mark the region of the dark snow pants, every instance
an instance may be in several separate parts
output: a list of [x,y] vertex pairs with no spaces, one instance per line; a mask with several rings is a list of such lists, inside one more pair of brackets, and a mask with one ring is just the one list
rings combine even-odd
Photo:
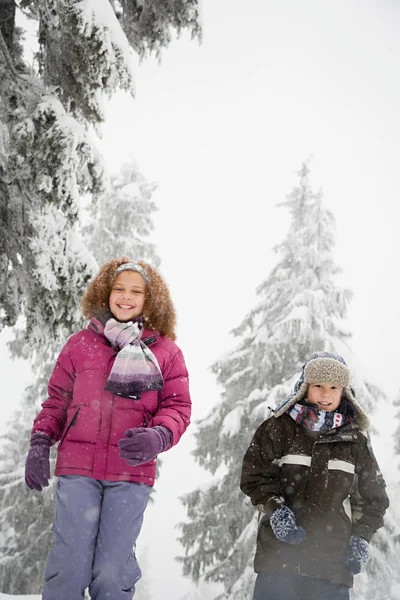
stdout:
[[86,477],[72,475],[59,477],[57,487],[57,501],[53,532],[54,536],[54,544],[49,553],[42,596],[42,600],[83,600],[85,589],[88,587],[92,600],[132,600],[134,593],[134,587],[141,574],[134,552],[134,547],[143,522],[143,514],[147,504],[151,488],[146,485],[127,482],[100,481]]
[[341,584],[335,584],[328,580],[324,579],[320,579],[291,574],[279,574],[262,572],[257,575],[254,593],[253,600],[349,600],[349,588]]

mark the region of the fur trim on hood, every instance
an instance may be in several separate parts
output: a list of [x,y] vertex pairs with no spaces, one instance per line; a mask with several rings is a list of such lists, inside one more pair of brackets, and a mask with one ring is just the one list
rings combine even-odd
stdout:
[[361,431],[367,430],[370,425],[369,418],[355,397],[355,393],[350,384],[350,374],[348,366],[342,357],[336,354],[325,352],[319,352],[311,355],[304,365],[299,379],[294,386],[294,391],[287,397],[280,402],[274,411],[274,416],[277,418],[287,411],[295,404],[305,399],[307,395],[308,385],[312,383],[319,383],[326,382],[335,384],[339,387],[343,387],[343,395],[353,406],[356,412],[355,421]]

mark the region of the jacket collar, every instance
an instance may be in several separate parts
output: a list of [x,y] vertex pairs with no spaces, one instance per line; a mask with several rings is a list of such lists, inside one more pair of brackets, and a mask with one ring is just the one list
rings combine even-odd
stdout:
[[342,442],[340,441],[354,442],[358,440],[361,436],[365,435],[360,429],[358,425],[354,422],[351,422],[337,429],[333,429],[320,435],[321,436],[317,439],[322,442]]

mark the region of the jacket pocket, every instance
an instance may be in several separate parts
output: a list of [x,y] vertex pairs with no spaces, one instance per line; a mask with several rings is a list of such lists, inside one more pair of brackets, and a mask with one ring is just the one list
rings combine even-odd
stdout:
[[332,538],[335,539],[348,540],[351,534],[352,528],[352,522],[345,510],[344,507],[336,507],[333,509],[333,513],[331,521],[332,533]]
[[65,438],[69,431],[71,427],[75,425],[77,420],[79,411],[80,411],[80,407],[78,407],[76,411],[73,414],[70,420],[68,421],[61,438],[58,446],[58,450],[59,450],[63,443],[65,439]]

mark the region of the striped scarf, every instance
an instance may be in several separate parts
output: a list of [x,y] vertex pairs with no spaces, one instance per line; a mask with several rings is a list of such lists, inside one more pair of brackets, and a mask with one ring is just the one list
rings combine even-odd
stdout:
[[337,412],[330,412],[318,409],[315,405],[305,405],[296,403],[288,412],[295,422],[309,430],[324,433],[332,429],[337,428],[351,421],[351,416]]
[[[117,321],[113,318],[108,319],[104,328],[104,335],[110,342],[113,347],[119,350],[104,389],[112,392],[116,395],[135,399],[139,399],[142,391],[157,390],[162,389],[164,384],[160,368],[156,357],[151,351],[141,340],[143,329],[143,321],[141,317],[126,323]],[[98,330],[99,322],[93,318],[90,324],[94,330]]]

